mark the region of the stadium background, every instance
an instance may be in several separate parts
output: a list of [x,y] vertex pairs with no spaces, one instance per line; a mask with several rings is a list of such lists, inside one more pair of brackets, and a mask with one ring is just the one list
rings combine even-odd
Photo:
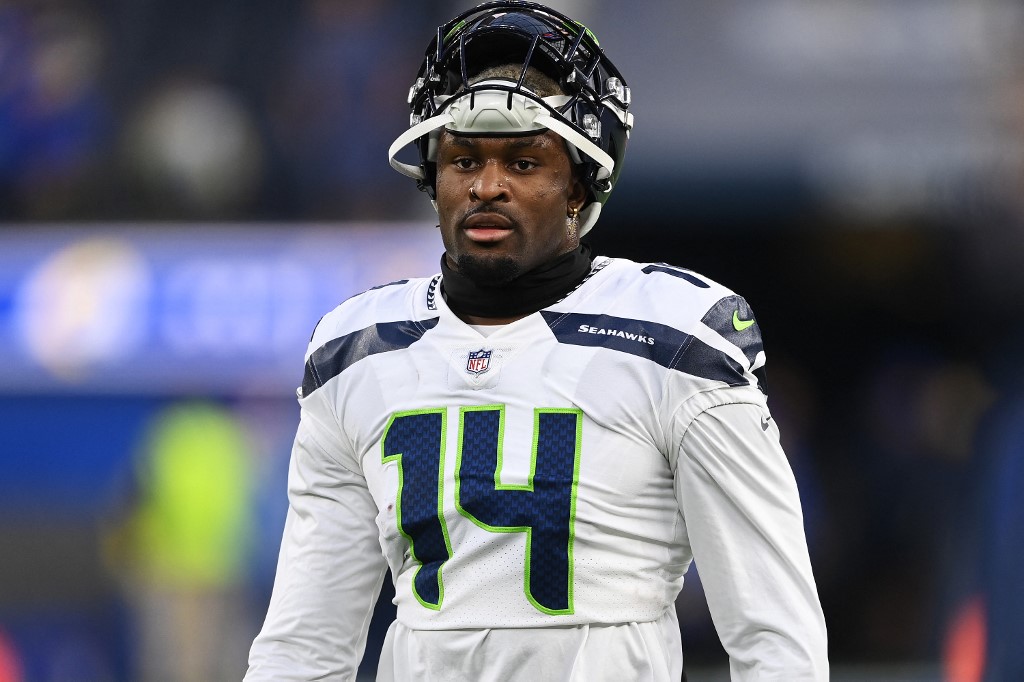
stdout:
[[[351,294],[392,278],[433,273],[441,251],[426,198],[386,165],[386,146],[407,124],[404,98],[432,29],[464,5],[406,0],[177,0],[34,0],[0,5],[0,680],[122,680],[147,656],[146,617],[198,626],[204,615],[169,615],[159,593],[217,595],[226,603],[221,655],[236,674],[266,605],[285,504],[283,484],[304,346],[317,317]],[[985,646],[983,609],[999,610],[999,538],[1020,530],[1020,504],[999,491],[1023,460],[1021,343],[1024,306],[1024,5],[1004,0],[647,1],[569,0],[551,3],[591,25],[632,86],[637,124],[622,180],[592,238],[598,252],[687,266],[737,289],[753,304],[767,342],[770,401],[801,486],[812,558],[828,624],[835,680],[973,680]],[[222,470],[226,501],[213,509],[188,494],[154,503],[159,453],[180,452],[216,431],[240,458]],[[239,543],[183,538],[198,558],[188,567],[175,566],[140,528],[160,504],[199,507]],[[724,660],[693,573],[679,605],[691,679],[722,679]],[[1021,626],[1016,613],[989,622],[989,657],[999,654],[998,637]],[[1008,560],[1021,566],[1019,544]]]

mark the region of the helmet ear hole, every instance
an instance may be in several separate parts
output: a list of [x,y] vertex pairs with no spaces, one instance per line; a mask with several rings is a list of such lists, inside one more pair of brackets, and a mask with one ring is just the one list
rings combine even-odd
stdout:
[[424,173],[424,177],[417,181],[417,188],[421,191],[425,192],[431,200],[436,200],[436,188],[437,168],[436,163],[427,161],[423,163]]

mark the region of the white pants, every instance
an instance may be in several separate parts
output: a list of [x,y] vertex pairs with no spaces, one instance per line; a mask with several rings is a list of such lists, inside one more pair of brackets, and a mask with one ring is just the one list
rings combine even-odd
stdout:
[[678,682],[682,674],[682,653],[680,633],[675,610],[670,608],[659,620],[653,622],[542,628],[471,630],[412,630],[395,621],[390,627],[385,640],[377,673],[377,682],[570,682],[630,681],[643,682]]

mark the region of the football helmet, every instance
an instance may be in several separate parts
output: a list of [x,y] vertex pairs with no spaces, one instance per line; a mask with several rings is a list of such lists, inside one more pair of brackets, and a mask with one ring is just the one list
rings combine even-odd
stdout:
[[[397,138],[389,150],[390,163],[396,170],[418,181],[418,187],[436,199],[436,146],[442,129],[468,136],[506,136],[552,130],[564,139],[588,189],[588,198],[580,214],[580,236],[591,230],[620,173],[633,118],[630,112],[630,89],[602,49],[593,33],[585,25],[538,3],[506,0],[481,4],[439,27],[407,97],[411,109],[410,128]],[[557,82],[563,94],[543,97],[524,86],[528,67],[533,67]],[[521,65],[518,81],[493,78],[474,82],[474,76],[489,67],[508,64]],[[420,156],[418,166],[397,160],[399,150],[414,143]]]

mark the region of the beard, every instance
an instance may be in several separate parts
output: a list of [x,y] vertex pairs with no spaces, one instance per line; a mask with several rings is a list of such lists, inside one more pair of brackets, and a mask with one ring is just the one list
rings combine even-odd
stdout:
[[488,286],[492,287],[505,285],[515,279],[521,274],[520,265],[513,258],[506,256],[484,257],[466,254],[461,254],[457,260],[457,271],[479,286]]

